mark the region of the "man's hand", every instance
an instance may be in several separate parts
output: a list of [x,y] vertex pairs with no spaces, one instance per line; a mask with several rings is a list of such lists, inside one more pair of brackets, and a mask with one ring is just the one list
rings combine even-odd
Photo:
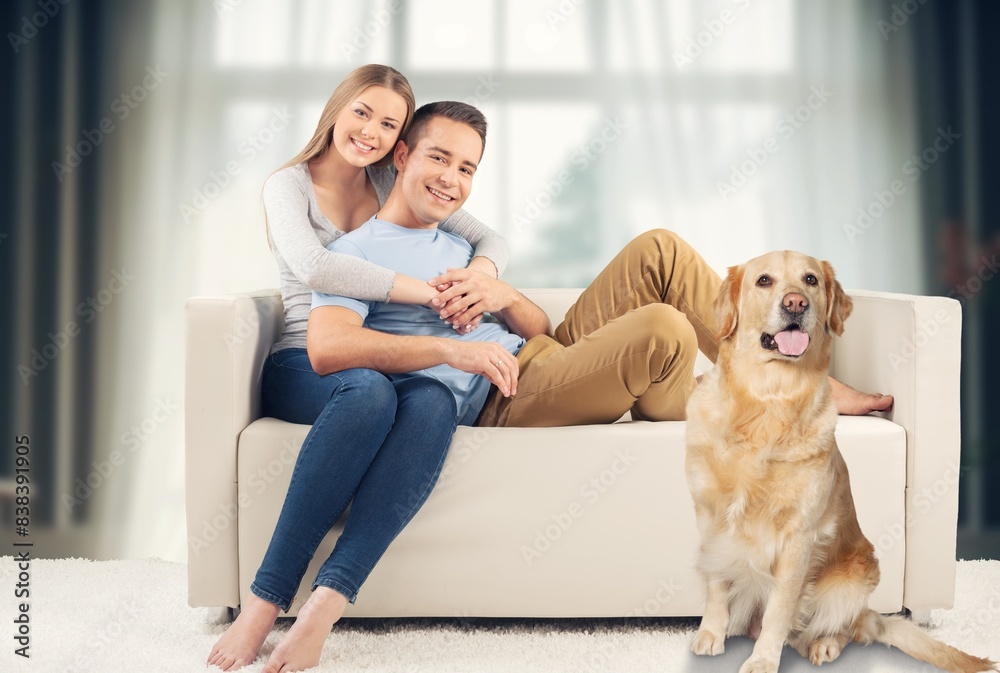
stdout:
[[[476,329],[482,321],[484,314],[480,313],[472,318],[464,324],[460,325],[452,323],[452,326],[455,331],[462,334],[469,333]],[[440,294],[452,287],[454,283],[445,283],[436,286],[433,290],[436,294],[424,304],[435,311],[439,311],[441,307],[435,304],[440,304],[441,302],[437,300]]]
[[519,371],[517,360],[500,344],[493,342],[465,342],[458,339],[422,336],[390,335],[363,327],[363,318],[351,309],[334,306],[322,306],[311,310],[307,332],[307,350],[313,370],[322,375],[354,368],[369,368],[386,374],[410,372],[445,364],[466,372],[484,376],[506,396],[516,394]]
[[479,271],[467,269],[449,269],[447,273],[430,280],[429,284],[435,287],[448,286],[431,301],[430,306],[435,309],[444,320],[461,331],[469,331],[464,328],[474,319],[486,312],[498,312],[510,306],[518,297],[518,292],[508,284]]
[[[481,256],[477,256],[472,258],[467,267],[468,270],[481,272],[490,278],[494,279],[498,278],[498,270],[494,263],[488,258]],[[451,322],[453,329],[460,333],[469,333],[477,328],[483,319],[483,313],[482,312],[473,315],[470,313],[465,316],[466,320],[461,323]],[[437,292],[443,292],[451,287],[454,283],[449,283],[435,284],[433,279],[428,284],[433,286]],[[428,300],[426,305],[436,310],[442,304],[434,305]]]
[[551,324],[545,313],[537,306],[509,284],[472,269],[449,269],[448,272],[429,281],[433,284],[448,285],[437,297],[431,300],[430,306],[439,312],[440,316],[460,331],[467,331],[469,321],[487,312],[498,315],[512,332],[527,340],[542,334],[551,334]]
[[465,372],[484,376],[494,384],[506,398],[516,393],[519,370],[517,359],[499,344],[492,342],[469,342],[453,340],[446,355],[446,364]]

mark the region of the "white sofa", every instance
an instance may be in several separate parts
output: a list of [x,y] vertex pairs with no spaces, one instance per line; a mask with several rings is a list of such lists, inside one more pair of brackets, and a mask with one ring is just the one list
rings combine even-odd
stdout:
[[[437,487],[370,576],[348,616],[590,617],[699,615],[703,606],[703,585],[692,565],[699,539],[684,475],[684,422],[620,422],[613,425],[536,429],[459,427]],[[952,299],[852,291],[855,307],[844,336],[835,341],[833,374],[851,386],[894,394],[896,407],[885,417],[841,417],[837,430],[838,443],[849,466],[861,526],[878,550],[883,575],[871,605],[882,612],[951,607],[954,593],[959,432],[960,305]],[[310,427],[260,417],[260,377],[264,358],[282,328],[281,298],[274,290],[228,296],[191,298],[187,303],[185,424],[190,606],[237,606],[245,597],[275,525],[297,452]],[[558,323],[580,290],[528,290],[527,294]],[[341,530],[339,522],[320,546],[290,612],[294,614],[308,596],[309,583]]]

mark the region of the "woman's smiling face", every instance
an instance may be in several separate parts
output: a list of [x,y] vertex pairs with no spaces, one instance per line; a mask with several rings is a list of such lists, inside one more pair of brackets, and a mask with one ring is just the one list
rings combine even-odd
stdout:
[[384,87],[372,86],[361,92],[356,99],[346,106],[336,120],[333,131],[333,144],[345,160],[352,165],[363,168],[385,157],[394,147],[399,137],[402,124],[407,112],[406,103],[402,96]]

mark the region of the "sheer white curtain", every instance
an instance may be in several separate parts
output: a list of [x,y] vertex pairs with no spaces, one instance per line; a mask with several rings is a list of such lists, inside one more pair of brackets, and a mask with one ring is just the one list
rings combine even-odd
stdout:
[[[505,204],[524,215],[527,201],[545,201],[546,186],[562,171],[574,180],[569,192],[524,228],[532,227],[520,245],[533,261],[530,269],[516,264],[511,273],[538,283],[559,284],[571,268],[574,283],[588,280],[620,245],[639,232],[660,225],[679,231],[719,269],[771,249],[796,248],[832,261],[847,286],[918,291],[923,276],[916,227],[916,191],[900,170],[911,154],[913,123],[909,106],[893,104],[909,74],[886,69],[881,35],[856,2],[647,2],[635,0],[581,7],[598,26],[589,29],[605,52],[582,77],[593,80],[578,102],[557,104],[541,115],[530,109],[513,119],[507,140],[514,144],[509,162],[512,198]],[[904,179],[908,190],[894,200],[866,229],[857,230],[858,208],[867,209],[896,179]],[[586,247],[572,237],[579,230],[590,244],[576,263],[553,269],[544,264],[566,247]],[[608,118],[619,119],[625,129],[603,149],[601,137]],[[592,163],[579,160],[581,143],[604,152]],[[574,206],[573,197],[587,201],[589,208]],[[561,232],[543,243],[547,230]]]
[[[508,237],[515,257],[506,278],[523,286],[575,286],[587,283],[627,240],[648,228],[667,227],[682,233],[719,270],[772,248],[796,248],[832,261],[847,286],[920,292],[923,274],[916,219],[916,189],[901,168],[914,151],[912,112],[900,101],[911,74],[887,59],[883,38],[863,2],[640,0],[570,2],[425,0],[370,2],[227,0],[204,2],[161,0],[135,50],[147,61],[118,74],[124,87],[148,62],[170,73],[128,124],[112,216],[127,224],[118,248],[140,276],[142,291],[124,297],[126,317],[106,344],[102,437],[113,448],[130,427],[153,415],[158,406],[175,406],[99,497],[106,521],[103,554],[184,559],[182,412],[183,306],[187,296],[275,287],[277,273],[264,239],[260,187],[265,177],[305,145],[325,100],[347,72],[363,62],[388,62],[407,74],[420,102],[446,98],[478,102],[492,123],[485,158],[467,209]],[[844,231],[898,178],[907,188],[859,234]]]

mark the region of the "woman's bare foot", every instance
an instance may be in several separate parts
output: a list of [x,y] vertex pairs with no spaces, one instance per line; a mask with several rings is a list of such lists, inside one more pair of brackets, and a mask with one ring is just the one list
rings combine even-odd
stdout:
[[280,607],[261,598],[250,592],[245,604],[236,620],[216,643],[207,660],[207,664],[217,666],[225,671],[236,670],[253,662],[277,618],[280,611]]
[[319,662],[323,646],[333,626],[343,614],[348,604],[348,599],[337,591],[324,586],[318,586],[300,610],[294,623],[288,632],[274,649],[262,673],[287,673],[305,670],[316,666]]
[[884,395],[877,393],[863,393],[844,384],[830,377],[833,398],[839,414],[846,415],[864,415],[874,411],[887,411],[891,409],[894,401],[892,395]]

